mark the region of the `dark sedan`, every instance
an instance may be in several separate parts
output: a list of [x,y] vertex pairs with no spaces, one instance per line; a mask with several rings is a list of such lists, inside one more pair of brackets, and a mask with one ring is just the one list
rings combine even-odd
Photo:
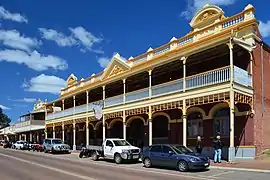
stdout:
[[175,168],[175,167],[180,171],[185,172],[183,171],[187,171],[190,169],[204,169],[210,166],[210,161],[208,157],[204,157],[196,154],[190,149],[184,146],[178,145],[161,144],[157,144],[155,145],[149,146],[148,148],[144,150],[143,154],[143,158],[142,158],[144,166],[148,168],[152,166],[159,166],[171,168]]

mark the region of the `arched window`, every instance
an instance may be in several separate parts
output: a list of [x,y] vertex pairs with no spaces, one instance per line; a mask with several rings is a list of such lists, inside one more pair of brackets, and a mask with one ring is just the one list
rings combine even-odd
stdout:
[[213,132],[216,137],[217,132],[218,134],[219,132],[221,136],[228,136],[230,131],[230,124],[229,126],[230,120],[230,109],[228,108],[224,108],[219,110],[215,113],[214,120],[214,132]]
[[202,114],[199,112],[194,112],[189,115],[188,115],[187,119],[188,125],[187,134],[188,132],[188,137],[192,137],[199,136],[197,135],[203,136],[203,121]]

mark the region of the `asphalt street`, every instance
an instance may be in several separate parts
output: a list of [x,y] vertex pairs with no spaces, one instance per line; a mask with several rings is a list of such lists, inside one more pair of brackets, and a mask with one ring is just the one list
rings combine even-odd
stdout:
[[238,180],[270,180],[270,173],[251,172],[234,170],[212,169],[205,171],[201,171],[181,173],[175,170],[153,168],[149,169],[143,167],[141,163],[133,164],[127,164],[117,165],[111,162],[101,160],[95,162],[88,158],[79,159],[77,154],[54,155],[37,152],[32,152],[16,150],[4,149],[0,148],[0,179],[7,180],[76,180],[127,180],[125,179],[133,180],[137,180],[141,179],[146,180],[161,180],[165,179],[176,180],[218,180],[227,180],[231,179]]

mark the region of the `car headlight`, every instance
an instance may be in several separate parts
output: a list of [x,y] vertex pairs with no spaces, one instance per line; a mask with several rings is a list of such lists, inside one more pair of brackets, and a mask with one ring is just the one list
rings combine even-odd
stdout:
[[129,150],[122,150],[122,153],[129,153]]
[[196,162],[201,161],[199,159],[194,157],[190,157],[189,160],[192,162]]

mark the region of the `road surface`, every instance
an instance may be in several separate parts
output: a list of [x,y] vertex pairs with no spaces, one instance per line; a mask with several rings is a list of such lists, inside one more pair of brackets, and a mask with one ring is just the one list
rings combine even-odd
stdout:
[[0,148],[0,179],[7,180],[82,180],[141,180],[162,180],[166,179],[173,180],[227,180],[231,179],[240,180],[270,180],[270,174],[264,173],[249,172],[215,169],[211,169],[207,171],[199,172],[191,172],[181,173],[175,170],[160,169],[156,168],[146,169],[140,163],[136,164],[129,164],[117,165],[111,162],[101,161],[94,162],[87,158],[79,159],[75,154],[61,155],[54,155],[37,152],[32,152],[16,150],[4,149]]

